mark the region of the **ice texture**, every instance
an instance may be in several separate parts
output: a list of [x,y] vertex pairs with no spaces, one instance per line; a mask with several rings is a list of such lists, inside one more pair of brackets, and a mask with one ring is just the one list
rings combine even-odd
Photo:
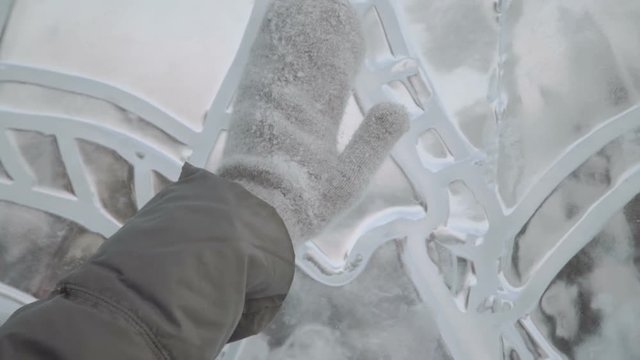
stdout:
[[7,172],[3,164],[0,161],[0,178],[4,180],[11,180],[11,178],[9,174]]
[[[351,251],[360,230],[385,209],[419,204],[429,210],[448,205],[450,209],[432,233],[411,234],[424,244],[424,256],[435,271],[421,274],[407,263],[408,239],[392,242],[378,250],[360,275],[347,285],[332,288],[299,271],[284,311],[265,332],[247,341],[238,359],[449,359],[448,349],[475,349],[486,334],[446,332],[449,316],[470,315],[464,330],[480,328],[500,341],[502,359],[602,359],[623,360],[640,358],[640,279],[640,199],[604,205],[637,169],[640,139],[635,124],[602,142],[602,126],[637,120],[615,117],[638,104],[640,81],[640,3],[633,0],[565,0],[561,2],[526,0],[380,0],[370,8],[366,0],[358,0],[366,47],[365,70],[396,64],[390,73],[421,67],[406,79],[383,80],[384,93],[405,104],[412,116],[432,110],[436,97],[445,114],[483,159],[473,166],[482,166],[489,185],[495,185],[507,213],[518,209],[530,190],[550,176],[544,172],[556,159],[575,149],[576,141],[585,145],[579,160],[565,166],[569,175],[555,184],[523,220],[511,238],[488,239],[483,236],[504,225],[487,206],[485,198],[469,189],[475,184],[459,182],[434,183],[433,193],[443,193],[442,203],[422,204],[405,178],[407,170],[387,158],[362,199],[313,241],[330,260],[339,264]],[[201,128],[205,110],[217,92],[236,91],[219,87],[240,42],[253,0],[208,2],[199,0],[170,5],[147,0],[135,3],[68,0],[53,2],[17,1],[0,46],[0,62],[40,67],[104,81],[154,103],[194,129]],[[0,203],[0,280],[37,296],[44,297],[57,278],[91,254],[103,238],[59,216],[5,201]],[[75,118],[128,133],[173,156],[186,159],[187,146],[130,112],[91,96],[14,82],[0,82],[0,109]],[[94,193],[109,215],[123,221],[136,210],[134,167],[109,149],[90,144],[82,148]],[[543,275],[550,277],[513,325],[516,338],[499,337],[500,330],[488,326],[512,305],[511,299],[482,298],[479,308],[469,308],[469,291],[487,285],[474,282],[486,264],[497,267],[509,286],[524,290]],[[55,142],[48,134],[17,137],[10,130],[8,140],[21,142],[19,152],[38,184],[65,193],[73,192],[56,157]],[[447,141],[451,135],[424,127],[412,145],[418,155],[414,170],[447,173],[458,160]],[[362,98],[356,93],[348,102],[349,121],[342,121],[337,128],[337,154],[345,150],[362,120]],[[404,29],[416,57],[400,59],[389,33],[390,13]],[[439,291],[425,286],[426,276],[444,287],[444,304],[455,303],[456,314],[428,306]],[[576,243],[588,244],[574,252],[557,254],[564,235],[577,228]],[[473,251],[475,245],[494,241],[514,245],[496,249],[505,257],[489,258],[486,252]],[[2,157],[0,187],[13,183],[15,164]],[[568,260],[558,274],[539,265],[560,255]],[[217,170],[224,149],[220,141],[209,165]],[[153,171],[153,188],[158,191],[170,181]],[[604,222],[595,232],[584,231],[585,224]],[[488,354],[470,351],[469,359],[486,359]],[[237,103],[231,103],[226,112],[238,110]]]
[[640,347],[637,340],[639,334],[640,306],[637,301],[640,292],[639,233],[638,229],[640,198],[636,196],[623,210],[615,214],[601,232],[563,268],[544,294],[534,315],[554,345],[570,358],[582,360],[603,358],[618,359],[634,359],[640,357]]
[[637,103],[640,71],[634,61],[640,53],[640,46],[629,38],[629,34],[639,32],[637,22],[631,20],[630,16],[639,14],[640,8],[636,2],[619,0],[610,3],[567,1],[560,4],[545,2],[514,2],[505,15],[507,19],[504,31],[508,33],[501,50],[504,60],[502,67],[501,96],[505,98],[504,110],[499,120],[500,158],[498,165],[498,179],[501,192],[507,203],[514,203],[538,173],[566,147],[606,120]]
[[0,281],[38,297],[45,297],[62,277],[79,266],[96,251],[98,247],[104,240],[101,236],[92,233],[69,221],[53,215],[14,204],[0,201],[0,270]]
[[33,174],[37,185],[51,190],[64,192],[73,194],[72,186],[62,159],[56,138],[53,136],[31,131],[10,130],[9,136],[19,150],[22,158]]
[[104,127],[135,136],[150,145],[176,157],[180,157],[188,149],[169,134],[146,121],[139,116],[106,101],[98,99],[82,94],[30,84],[11,82],[0,82],[0,106],[11,111],[31,113],[41,115],[53,116],[66,119],[78,119],[84,122],[98,126]]
[[150,0],[135,2],[121,0],[99,3],[88,1],[67,0],[55,2],[44,2],[29,0],[15,3],[0,49],[0,61],[37,66],[102,80],[148,99],[162,107],[193,128],[201,128],[207,108],[222,82],[237,49],[254,0],[240,0],[221,3],[204,0],[191,1],[184,6]]
[[[135,192],[133,180],[133,169],[131,165],[114,151],[103,146],[84,140],[78,140],[79,147],[82,159],[88,171],[88,175],[93,184],[93,191],[97,194],[104,209],[113,217],[122,222],[126,221],[129,217],[133,216],[137,210],[137,206],[135,200]],[[107,173],[109,176],[102,176]]]
[[[529,272],[541,258],[551,251],[560,237],[575,225],[582,215],[600,198],[617,185],[619,180],[627,171],[640,164],[640,131],[633,131],[614,140],[599,151],[582,164],[553,191],[524,226],[516,237],[512,260],[516,275],[512,280],[516,283],[520,283],[528,277]],[[624,221],[620,226],[627,227]]]
[[415,359],[418,353],[426,359],[441,360],[449,359],[446,349],[443,345],[433,321],[433,316],[421,300],[404,270],[400,257],[401,243],[392,242],[376,251],[364,274],[352,283],[343,287],[334,288],[323,286],[301,273],[297,273],[291,292],[286,301],[283,310],[264,333],[264,337],[270,349],[267,359],[363,359],[378,360],[389,359],[406,360]]

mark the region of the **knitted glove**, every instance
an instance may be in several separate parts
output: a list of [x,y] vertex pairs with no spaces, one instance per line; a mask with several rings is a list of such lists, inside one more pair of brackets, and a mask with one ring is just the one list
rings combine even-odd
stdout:
[[371,109],[345,149],[340,154],[337,149],[337,135],[353,82],[363,60],[364,40],[355,12],[346,0],[275,0],[268,10],[250,54],[234,104],[234,112],[219,173],[223,177],[240,183],[252,193],[273,206],[283,219],[293,240],[304,240],[314,235],[335,215],[346,208],[363,192],[371,176],[379,167],[397,140],[408,128],[408,118],[402,105],[380,104]]

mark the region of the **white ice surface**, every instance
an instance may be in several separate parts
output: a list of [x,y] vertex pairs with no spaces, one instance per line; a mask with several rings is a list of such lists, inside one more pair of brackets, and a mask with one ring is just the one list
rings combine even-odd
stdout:
[[[640,3],[633,0],[498,1],[488,0],[379,0],[378,13],[366,13],[370,39],[369,68],[378,69],[402,52],[389,47],[376,22],[382,20],[385,30],[392,29],[385,4],[392,3],[417,59],[400,61],[394,71],[404,71],[418,64],[431,89],[421,88],[420,82],[388,83],[384,92],[410,104],[416,117],[422,112],[414,99],[428,103],[435,93],[447,118],[479,154],[483,182],[496,186],[504,204],[517,215],[484,220],[472,203],[492,210],[482,194],[448,197],[448,184],[434,183],[434,189],[411,189],[410,172],[389,159],[376,175],[364,198],[314,240],[330,269],[339,269],[358,258],[352,251],[359,241],[367,242],[415,230],[413,221],[393,223],[371,237],[360,236],[372,223],[388,221],[388,209],[407,212],[451,206],[433,232],[412,233],[413,238],[445,244],[435,257],[423,247],[406,245],[383,247],[367,265],[368,255],[346,266],[357,270],[345,275],[304,277],[293,290],[304,306],[288,308],[270,331],[243,344],[237,359],[342,358],[391,359],[445,358],[446,346],[461,358],[484,359],[482,341],[505,335],[505,343],[518,350],[521,359],[532,359],[536,350],[554,358],[627,360],[640,357],[637,340],[640,335],[640,286],[637,261],[640,213],[636,200],[599,204],[613,197],[637,163],[638,143],[634,117],[618,121],[612,117],[637,104],[640,85]],[[19,0],[16,5],[0,47],[0,62],[35,66],[91,78],[108,83],[147,100],[196,130],[202,127],[204,116],[228,71],[249,18],[253,1],[190,1],[178,4],[148,0],[140,1]],[[41,296],[53,280],[42,274],[85,257],[102,239],[93,233],[74,233],[75,226],[42,213],[0,203],[0,233],[2,280]],[[135,140],[148,143],[172,159],[186,159],[189,148],[107,102],[36,86],[0,82],[0,110],[82,118],[91,124],[136,134]],[[484,312],[476,316],[474,307],[463,313],[465,290],[495,286],[471,275],[470,265],[458,266],[460,256],[472,257],[477,271],[498,260],[474,249],[456,246],[497,241],[506,291],[477,299]],[[580,148],[588,151],[554,172],[567,170],[568,178],[548,188],[539,176],[587,133],[598,144],[608,130],[590,134],[613,119],[616,141]],[[565,251],[569,265],[550,271],[536,267],[557,255],[556,244],[588,215],[576,235],[579,246]],[[105,189],[113,184],[126,202],[135,197],[123,171],[110,178],[108,155],[91,170],[104,177]],[[519,318],[499,314],[529,281],[549,277],[523,306],[514,308]],[[445,162],[433,142],[420,145],[436,157],[427,159],[432,169],[447,169],[460,148],[451,143],[450,134],[442,133],[449,153]],[[362,118],[354,99],[338,141],[343,145]],[[520,224],[518,208],[541,183],[546,191]],[[50,259],[51,247],[62,240],[75,243],[74,251],[63,259]],[[44,182],[58,186],[62,178],[42,163],[34,173]],[[515,230],[488,240],[481,236],[502,226]],[[440,202],[424,204],[420,191],[441,194]],[[422,261],[439,261],[422,266],[407,264],[413,254]],[[10,175],[16,164],[0,155],[3,167]],[[584,231],[589,223],[603,222],[597,232]],[[336,289],[319,283],[337,278],[333,284],[348,284]],[[17,264],[31,250],[40,257]],[[504,321],[508,330],[491,326],[491,321]],[[363,109],[371,105],[367,96],[359,96]],[[47,147],[34,147],[33,159]],[[416,160],[415,173],[426,173]],[[8,181],[0,170],[0,187]],[[513,329],[527,328],[527,337]],[[458,323],[465,328],[459,333],[453,330]],[[462,194],[455,186],[451,194]]]

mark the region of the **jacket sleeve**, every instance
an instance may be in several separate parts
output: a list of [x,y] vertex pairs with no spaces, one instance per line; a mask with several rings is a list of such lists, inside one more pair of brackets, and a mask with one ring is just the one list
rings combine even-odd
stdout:
[[228,343],[259,332],[275,315],[290,287],[294,272],[294,256],[290,238],[282,221],[274,209],[239,186],[186,163],[180,179],[157,195],[101,247],[87,263],[61,281],[56,289],[48,298],[21,308],[0,328],[0,359],[47,360],[167,359],[210,360]]

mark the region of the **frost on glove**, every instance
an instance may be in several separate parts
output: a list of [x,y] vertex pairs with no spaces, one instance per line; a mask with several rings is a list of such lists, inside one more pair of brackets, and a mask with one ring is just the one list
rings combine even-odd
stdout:
[[360,195],[395,143],[408,128],[408,119],[403,106],[386,103],[373,107],[342,153],[337,151],[337,135],[354,79],[362,63],[364,52],[364,39],[354,10],[346,0],[275,0],[268,10],[252,48],[234,104],[234,112],[219,173],[223,177],[240,183],[255,195],[273,206],[283,219],[292,238],[299,241],[313,236],[338,213],[346,208]]

